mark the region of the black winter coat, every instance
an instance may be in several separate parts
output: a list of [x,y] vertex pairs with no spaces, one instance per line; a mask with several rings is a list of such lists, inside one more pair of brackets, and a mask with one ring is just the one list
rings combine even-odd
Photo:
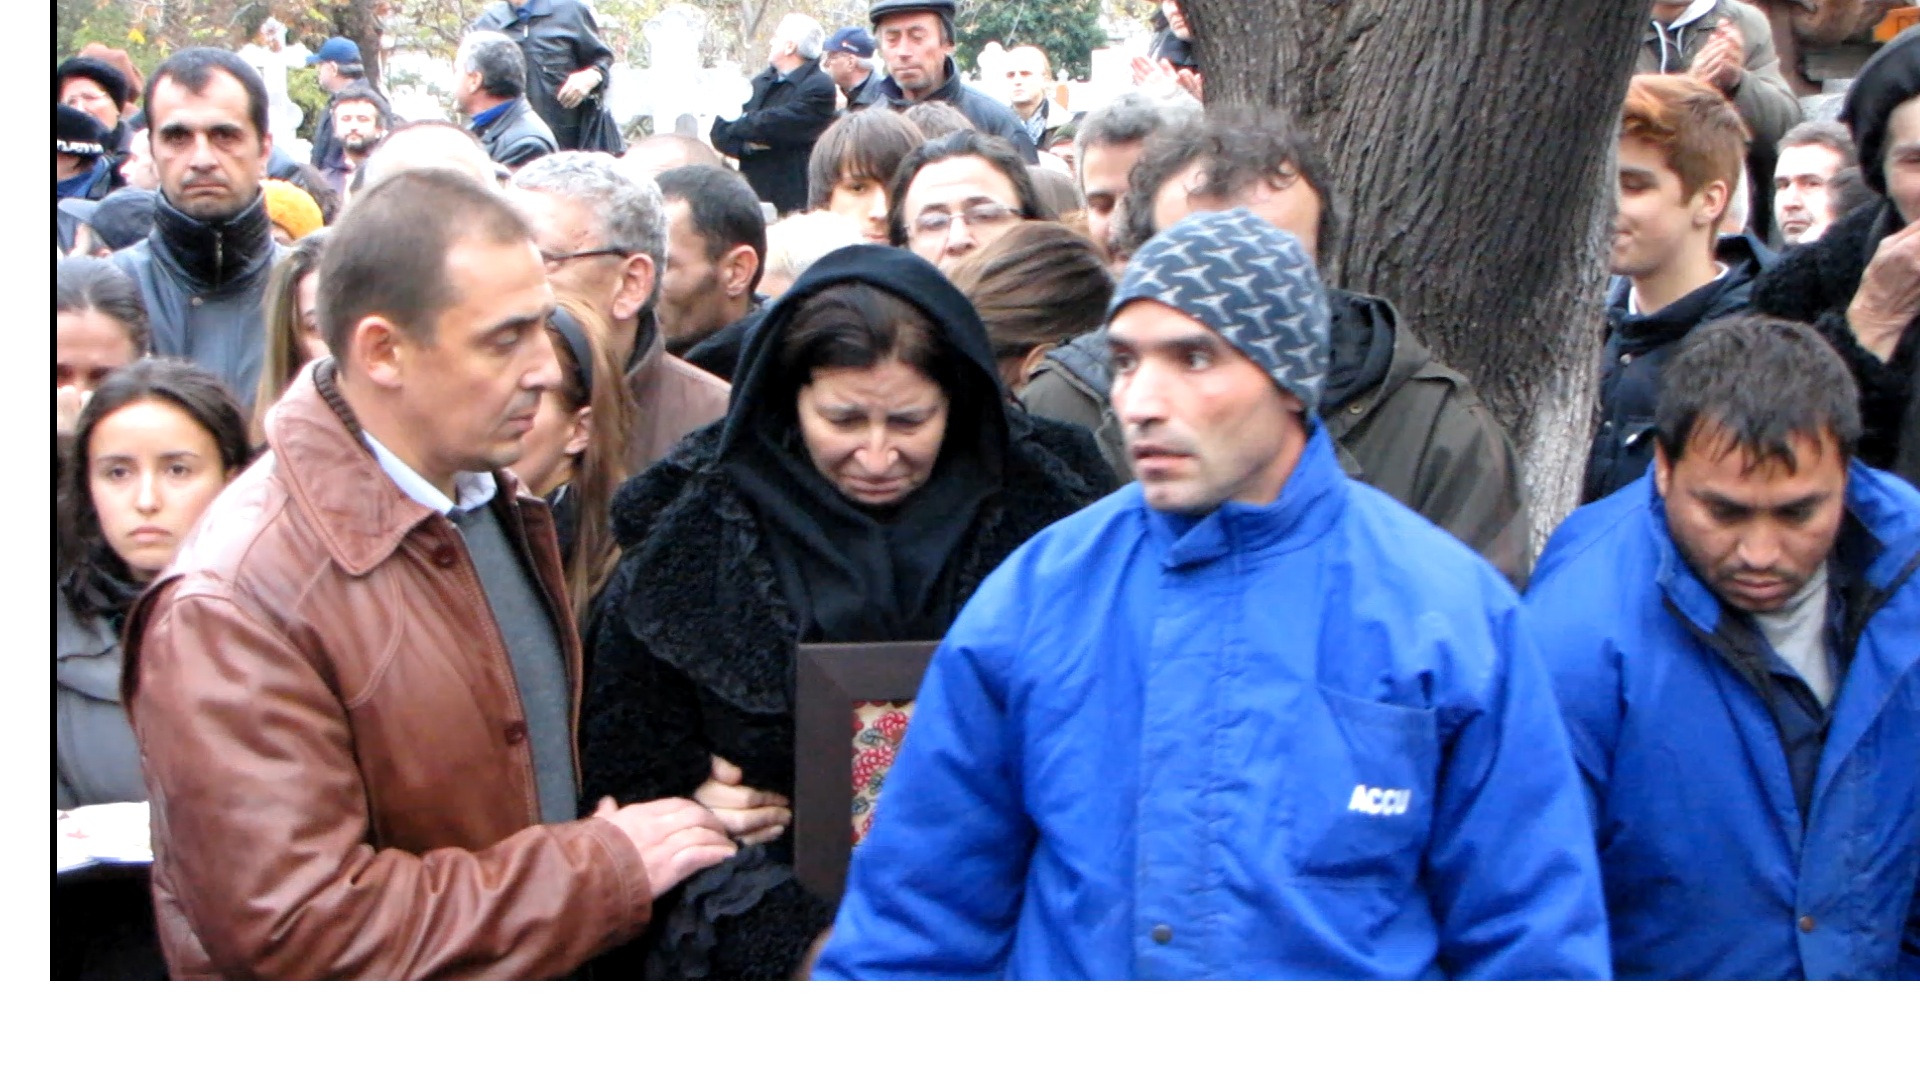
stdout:
[[808,201],[808,163],[815,142],[836,117],[836,85],[817,62],[808,61],[784,77],[770,65],[752,79],[752,94],[740,118],[731,122],[715,118],[710,132],[715,149],[740,161],[740,169],[762,201],[772,203],[782,215],[805,209]]
[[523,97],[514,101],[505,113],[490,123],[484,130],[476,132],[488,154],[495,161],[510,168],[516,168],[558,150],[556,139],[543,120],[530,108],[528,100]]
[[[946,61],[945,83],[925,100],[941,101],[954,106],[970,120],[980,132],[1004,138],[1013,145],[1027,163],[1038,164],[1038,151],[1023,124],[1009,108],[987,95],[966,85],[961,81],[954,61],[950,58]],[[880,81],[878,88],[879,99],[895,109],[904,111],[919,102],[909,100],[894,79],[890,76]]]
[[1831,226],[1818,241],[1792,249],[1754,285],[1753,308],[1760,312],[1812,325],[1830,342],[1852,371],[1860,390],[1863,433],[1857,456],[1870,467],[1895,470],[1907,480],[1920,486],[1920,405],[1916,405],[1916,381],[1920,379],[1920,318],[1909,325],[1897,344],[1891,362],[1884,363],[1861,346],[1848,325],[1847,312],[1867,265],[1882,239],[1903,227],[1891,204],[1880,199]]
[[[549,129],[559,149],[581,149],[581,130],[590,110],[598,110],[605,98],[613,57],[612,49],[599,37],[593,9],[578,0],[528,0],[529,19],[520,20],[511,4],[503,2],[491,3],[470,29],[500,31],[520,43],[526,63],[528,80],[526,96],[533,109]],[[594,92],[572,109],[559,105],[557,92],[571,74],[589,67],[598,69],[603,79]]]
[[215,225],[201,222],[173,208],[163,196],[156,201],[154,223],[148,238],[111,256],[111,261],[139,284],[150,323],[152,355],[189,358],[219,376],[244,409],[252,407],[266,348],[264,304],[272,264],[288,251],[274,242],[263,195],[229,221]]
[[1600,500],[1644,475],[1653,460],[1653,431],[1661,372],[1667,359],[1696,326],[1748,310],[1755,279],[1779,257],[1744,235],[1721,239],[1716,251],[1717,258],[1729,268],[1726,276],[1649,315],[1628,314],[1629,282],[1618,279],[1610,292],[1607,316],[1609,330],[1604,353],[1601,390],[1602,423],[1594,437],[1583,487],[1582,503]]

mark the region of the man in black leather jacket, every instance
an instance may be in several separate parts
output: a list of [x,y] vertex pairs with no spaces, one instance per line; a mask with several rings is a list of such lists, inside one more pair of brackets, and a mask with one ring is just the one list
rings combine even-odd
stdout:
[[527,101],[552,133],[559,149],[604,149],[618,154],[617,148],[582,145],[582,130],[590,111],[600,108],[614,54],[599,36],[594,14],[588,5],[577,0],[525,0],[519,3],[492,2],[470,29],[502,31],[520,46],[527,69]]
[[275,245],[261,189],[272,141],[267,131],[267,90],[258,72],[234,53],[212,48],[189,48],[173,55],[156,70],[147,86],[147,115],[160,193],[149,238],[113,256],[113,261],[139,283],[150,320],[154,355],[189,358],[217,374],[245,408],[252,403],[265,348],[265,322],[261,312],[272,264],[284,250]]

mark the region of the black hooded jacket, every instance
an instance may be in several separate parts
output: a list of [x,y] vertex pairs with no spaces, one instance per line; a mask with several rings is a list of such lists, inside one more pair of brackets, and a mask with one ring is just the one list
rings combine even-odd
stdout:
[[1721,238],[1715,257],[1728,268],[1727,274],[1651,314],[1628,314],[1629,282],[1617,280],[1610,294],[1607,315],[1609,331],[1604,354],[1601,389],[1602,422],[1594,437],[1583,487],[1583,504],[1603,498],[1644,475],[1653,459],[1653,430],[1661,370],[1684,337],[1699,325],[1748,310],[1755,281],[1778,257],[1745,235]]
[[[580,741],[583,807],[609,794],[622,803],[690,795],[708,777],[715,754],[741,767],[746,785],[792,797],[794,790],[794,680],[797,642],[939,637],[986,576],[1031,535],[1104,495],[1113,484],[1088,434],[1068,425],[1032,419],[1005,406],[985,333],[972,309],[932,266],[906,252],[864,245],[830,254],[807,272],[766,316],[747,342],[727,419],[689,436],[666,459],[626,484],[615,499],[612,522],[624,555],[592,613]],[[864,282],[908,301],[926,313],[958,356],[946,380],[952,418],[935,476],[879,524],[834,494],[797,445],[791,388],[777,370],[778,347],[795,310],[808,296],[842,282]],[[793,881],[791,840],[751,848],[656,900],[652,925],[640,940],[593,962],[596,977],[785,978],[832,917],[831,907]],[[816,546],[822,538],[862,557],[840,560]],[[891,552],[892,571],[873,562],[882,540]],[[866,595],[872,603],[848,606],[848,595]],[[956,478],[954,460],[975,472]],[[817,531],[812,547],[798,533]]]

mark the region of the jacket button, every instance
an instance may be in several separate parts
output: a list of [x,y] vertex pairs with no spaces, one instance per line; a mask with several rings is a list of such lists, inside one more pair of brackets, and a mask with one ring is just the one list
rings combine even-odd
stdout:
[[1159,944],[1167,944],[1172,940],[1173,934],[1172,928],[1164,923],[1154,927],[1151,933],[1152,939]]
[[453,568],[457,563],[457,555],[451,545],[442,545],[434,549],[431,555],[432,560],[436,566],[445,569]]
[[1816,920],[1810,915],[1803,915],[1798,921],[1798,928],[1803,932],[1811,932],[1815,930],[1816,926]]
[[518,745],[526,740],[528,732],[527,725],[523,722],[512,722],[507,725],[504,732],[505,740],[508,745]]

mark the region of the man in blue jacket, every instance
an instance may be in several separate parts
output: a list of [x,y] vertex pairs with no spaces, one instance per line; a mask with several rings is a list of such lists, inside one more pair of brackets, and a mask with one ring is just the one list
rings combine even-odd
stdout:
[[1920,977],[1920,527],[1920,492],[1852,459],[1862,422],[1848,368],[1812,327],[1757,317],[1737,317],[1704,327],[1669,361],[1660,393],[1652,474],[1569,517],[1544,553],[1527,600],[1588,788],[1607,894],[1615,971],[1623,977],[1679,980]]
[[1116,375],[1112,396],[1139,482],[1041,533],[984,582],[935,655],[869,838],[855,853],[843,906],[815,973],[828,978],[1604,978],[1609,972],[1599,875],[1564,728],[1517,597],[1489,564],[1388,496],[1345,478],[1315,407],[1329,367],[1327,297],[1301,244],[1245,209],[1194,215],[1139,249],[1113,302],[1109,330]]

